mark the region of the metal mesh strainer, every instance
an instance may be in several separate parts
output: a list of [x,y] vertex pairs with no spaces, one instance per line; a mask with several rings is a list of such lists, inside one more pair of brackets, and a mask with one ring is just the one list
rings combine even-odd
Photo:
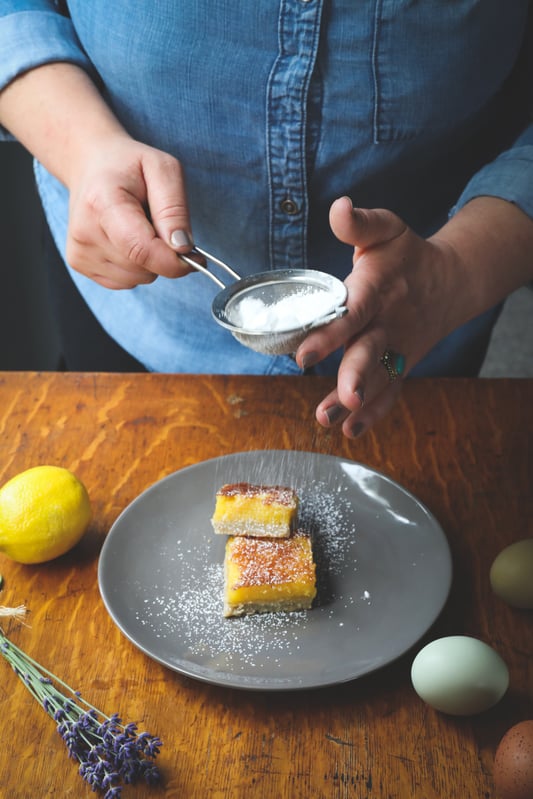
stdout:
[[[196,246],[192,251],[217,264],[237,281],[227,286],[207,268],[187,256],[179,255],[188,264],[212,279],[222,289],[215,297],[212,304],[212,315],[219,324],[230,331],[239,342],[257,352],[272,355],[293,354],[310,330],[329,323],[347,313],[346,302],[347,290],[343,282],[329,274],[311,269],[291,269],[267,271],[243,278],[223,262]],[[295,298],[293,303],[305,308],[308,297],[312,318],[301,313],[299,319],[289,314],[284,318],[277,317],[275,311],[283,301],[285,308],[292,304],[286,300],[291,297]],[[257,307],[266,309],[264,317],[268,321],[264,328],[259,322],[260,316],[247,326],[243,327],[243,319],[247,322],[250,318],[249,313],[243,313],[246,303],[255,302]],[[276,316],[276,324],[269,327],[268,320]]]

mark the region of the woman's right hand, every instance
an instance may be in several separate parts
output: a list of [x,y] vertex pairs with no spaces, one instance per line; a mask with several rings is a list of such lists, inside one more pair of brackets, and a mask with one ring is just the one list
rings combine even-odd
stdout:
[[128,289],[140,284],[152,283],[159,275],[176,279],[192,270],[178,256],[191,250],[192,242],[183,171],[180,162],[171,155],[131,139],[125,132],[119,131],[99,141],[98,147],[90,145],[88,156],[69,173],[70,207],[66,257],[71,267],[109,289]]
[[22,74],[0,92],[0,121],[70,192],[70,208],[66,255],[68,263],[76,270],[108,288],[121,289],[152,282],[159,274],[173,279],[192,271],[178,255],[190,251],[192,239],[183,171],[180,162],[171,155],[131,139],[86,72],[74,64],[58,62],[43,65]]

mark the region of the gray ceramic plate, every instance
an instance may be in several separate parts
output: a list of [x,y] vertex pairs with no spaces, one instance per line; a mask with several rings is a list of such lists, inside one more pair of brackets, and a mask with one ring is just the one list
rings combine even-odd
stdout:
[[[203,681],[238,688],[266,690],[290,690],[324,686],[351,680],[382,667],[406,652],[431,626],[445,604],[451,581],[451,557],[446,537],[434,517],[414,496],[382,474],[357,463],[340,458],[306,452],[269,450],[237,453],[206,461],[171,474],[144,492],[123,511],[108,534],[101,553],[98,573],[100,590],[109,614],[124,634],[147,655],[175,671]],[[266,614],[228,619],[222,617],[224,537],[213,534],[210,521],[214,508],[216,490],[225,483],[240,482],[292,485],[300,495],[300,525],[311,531],[318,573],[318,597],[312,610],[294,613]]]

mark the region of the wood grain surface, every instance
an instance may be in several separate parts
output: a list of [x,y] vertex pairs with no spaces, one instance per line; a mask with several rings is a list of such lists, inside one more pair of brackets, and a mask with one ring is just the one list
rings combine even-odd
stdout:
[[[30,626],[6,623],[3,630],[30,655],[64,679],[98,707],[137,722],[165,741],[159,761],[164,779],[160,788],[126,787],[123,796],[174,799],[273,797],[280,799],[488,799],[493,796],[492,763],[498,740],[512,724],[533,716],[533,612],[513,610],[492,594],[487,576],[493,559],[508,543],[533,535],[532,446],[533,430],[533,380],[407,380],[401,399],[387,418],[358,440],[348,442],[338,431],[325,431],[314,422],[314,407],[332,384],[322,378],[26,373],[0,373],[0,484],[24,469],[47,462],[72,469],[87,485],[95,516],[83,541],[65,557],[39,566],[20,566],[0,556],[4,584],[0,605],[28,605]],[[297,449],[344,456],[382,471],[414,493],[437,516],[449,540],[455,565],[451,596],[439,620],[412,651],[375,674],[340,686],[282,694],[240,691],[201,683],[162,667],[133,646],[114,625],[101,601],[96,579],[100,547],[115,518],[139,493],[167,474],[210,457],[252,449]],[[91,797],[53,724],[5,662],[0,659],[0,798]],[[408,677],[413,657],[425,642],[447,634],[471,634],[496,647],[509,666],[512,685],[497,707],[476,717],[448,717],[429,708],[415,695]]]

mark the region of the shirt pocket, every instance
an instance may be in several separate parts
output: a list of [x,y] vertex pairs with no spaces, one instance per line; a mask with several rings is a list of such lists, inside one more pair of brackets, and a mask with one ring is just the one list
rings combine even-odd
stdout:
[[426,0],[376,0],[372,52],[372,70],[374,85],[373,131],[375,143],[412,139],[422,134],[450,130],[480,110],[498,90],[511,71],[521,46],[527,14],[527,2],[519,0]]

